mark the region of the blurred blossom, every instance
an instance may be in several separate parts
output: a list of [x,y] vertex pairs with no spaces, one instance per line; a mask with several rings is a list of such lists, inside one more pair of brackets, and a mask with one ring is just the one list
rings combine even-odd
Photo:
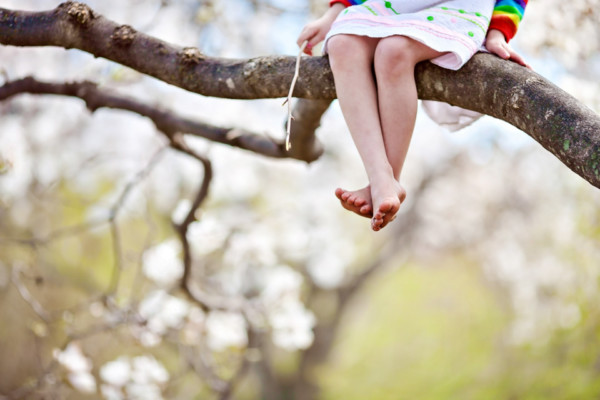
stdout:
[[153,357],[151,356],[138,356],[133,359],[133,365],[132,378],[133,382],[141,384],[146,383],[166,383],[169,378],[169,374],[162,364]]
[[261,187],[260,180],[261,177],[257,174],[254,168],[249,165],[245,165],[242,163],[238,165],[229,163],[226,171],[219,171],[227,175],[222,177],[218,182],[215,182],[214,189],[218,197],[220,191],[223,191],[222,196],[226,196],[229,201],[241,201],[250,199],[254,197],[258,194]]
[[261,293],[261,299],[268,304],[280,302],[285,297],[289,297],[297,299],[299,295],[300,289],[303,279],[300,273],[286,266],[278,266],[264,271],[264,287]]
[[224,246],[226,240],[229,234],[229,227],[224,225],[217,219],[208,215],[203,215],[200,221],[195,221],[189,225],[187,233],[187,238],[190,244],[191,249],[194,255],[199,258],[208,254]]
[[61,365],[70,372],[67,375],[69,381],[74,388],[85,393],[92,393],[96,391],[96,382],[94,377],[90,372],[92,369],[92,361],[84,355],[78,342],[70,342],[63,352],[56,348],[53,352],[53,355],[60,365]]
[[168,286],[173,284],[183,276],[183,264],[179,256],[181,249],[181,245],[175,238],[164,242],[151,248],[146,250],[143,255],[143,272],[146,277],[152,280],[159,285]]
[[102,178],[101,174],[93,170],[89,170],[85,171],[81,169],[81,165],[76,165],[80,160],[69,152],[64,153],[62,163],[65,165],[62,167],[68,171],[77,171],[79,172],[70,178],[69,182],[73,190],[85,196],[93,196],[97,193],[100,186]]
[[36,160],[34,174],[37,181],[41,184],[45,186],[49,185],[60,178],[61,171],[58,163],[54,154],[43,153],[38,156]]
[[96,381],[94,377],[91,373],[87,372],[73,372],[68,374],[69,381],[73,387],[81,392],[86,393],[92,393],[96,392]]
[[121,389],[107,384],[104,384],[100,386],[100,390],[102,397],[106,400],[124,400],[124,395]]
[[108,362],[100,368],[100,376],[103,381],[110,384],[114,386],[120,387],[125,385],[129,381],[131,377],[131,365],[128,357],[120,357],[113,361]]
[[125,388],[127,395],[127,399],[146,400],[163,399],[160,385],[169,381],[169,373],[160,362],[151,356],[143,355],[131,359],[125,356],[120,357],[116,360],[106,363],[100,370],[101,379],[105,382],[101,387],[101,391],[105,399],[111,400],[115,400],[124,398],[122,388]]
[[146,328],[156,335],[163,335],[169,329],[175,329],[181,326],[190,308],[189,303],[177,297],[172,296],[162,290],[157,290],[148,294],[140,304],[139,309],[140,316],[147,319]]
[[257,266],[261,267],[274,265],[277,261],[277,257],[274,250],[276,232],[258,229],[255,229],[249,232],[237,233],[232,236],[229,242],[224,259],[225,263],[234,266],[242,265],[247,266]]
[[312,312],[306,309],[303,304],[299,300],[287,299],[268,310],[268,316],[269,322],[272,328],[272,334],[273,342],[278,346],[289,351],[291,351],[308,348],[312,343],[314,338],[314,334],[312,330],[315,324],[316,320]]
[[158,400],[163,399],[160,387],[154,384],[143,384],[131,383],[127,385],[126,390],[128,397],[126,398],[133,400]]
[[213,351],[221,351],[230,347],[234,347],[238,348],[246,346],[248,342],[246,321],[241,314],[237,313],[217,311],[211,311],[206,320],[207,344]]
[[346,275],[347,262],[346,257],[341,253],[337,252],[332,249],[326,249],[324,253],[312,256],[307,264],[307,268],[310,275],[315,284],[324,289],[333,289],[339,286],[343,281]]
[[579,61],[592,57],[597,54],[600,43],[598,36],[598,17],[595,11],[597,4],[594,0],[576,0],[566,3],[559,0],[547,0],[542,3],[532,2],[528,7],[526,24],[523,24],[523,32],[526,40],[521,39],[519,43],[529,51],[534,52],[549,48],[553,50],[553,56],[558,58],[561,62],[570,67],[574,67]]
[[63,366],[71,372],[89,372],[92,368],[92,361],[83,354],[80,344],[76,342],[70,342],[63,352],[56,348],[53,353],[54,358]]
[[153,205],[162,213],[168,215],[174,210],[181,197],[182,179],[176,172],[182,170],[178,167],[185,161],[179,161],[170,154],[166,154],[161,160],[160,168],[154,168],[149,176],[149,181],[150,191],[149,196],[152,200]]
[[279,241],[277,246],[284,259],[296,262],[303,262],[305,259],[308,251],[310,240],[310,227],[304,226],[296,221],[290,221],[292,220],[282,223],[283,227],[279,232]]
[[585,104],[589,106],[597,112],[600,112],[600,96],[597,95],[600,91],[600,85],[598,82],[580,78],[575,76],[565,76],[560,83],[561,88],[570,93]]
[[175,224],[179,224],[183,223],[189,212],[191,208],[192,204],[188,199],[181,199],[178,203],[171,215],[171,219]]
[[162,341],[162,337],[154,332],[147,329],[148,328],[137,326],[137,325],[130,328],[133,336],[138,340],[142,346],[147,347],[153,347],[159,345]]

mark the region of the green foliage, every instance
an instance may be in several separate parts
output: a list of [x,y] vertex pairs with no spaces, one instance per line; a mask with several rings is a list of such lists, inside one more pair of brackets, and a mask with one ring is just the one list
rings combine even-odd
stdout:
[[[333,362],[320,371],[324,390],[324,399],[444,399],[594,399],[600,396],[599,364],[600,348],[600,316],[596,310],[585,316],[580,324],[571,330],[558,332],[547,342],[521,346],[509,343],[506,339],[511,320],[499,292],[485,283],[473,262],[456,259],[442,267],[410,265],[374,279],[346,318],[341,329],[344,333],[334,351]],[[581,305],[583,309],[595,310],[596,301]]]

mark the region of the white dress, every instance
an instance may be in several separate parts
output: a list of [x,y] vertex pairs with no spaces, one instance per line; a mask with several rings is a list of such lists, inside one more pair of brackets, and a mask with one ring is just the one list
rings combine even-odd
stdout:
[[[325,39],[324,51],[327,52],[327,42],[333,36],[340,34],[349,34],[380,38],[397,35],[405,36],[418,41],[437,51],[446,53],[430,61],[435,64],[447,69],[458,70],[479,50],[485,50],[483,46],[496,0],[368,0],[362,4],[349,7],[342,11],[332,26]],[[453,131],[463,128],[479,118],[481,114],[437,102],[423,102],[424,109],[431,118],[439,124]]]
[[365,3],[349,7],[342,11],[332,26],[325,39],[325,50],[330,37],[340,34],[349,34],[381,38],[396,35],[406,36],[423,43],[434,50],[447,53],[430,61],[444,68],[456,70],[463,66],[483,45],[495,3],[494,0],[384,0],[367,0]]

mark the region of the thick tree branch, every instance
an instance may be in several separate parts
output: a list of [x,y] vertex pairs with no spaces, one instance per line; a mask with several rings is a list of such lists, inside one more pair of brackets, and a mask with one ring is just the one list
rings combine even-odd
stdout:
[[[196,49],[177,47],[138,32],[126,25],[119,25],[99,15],[84,4],[69,2],[62,4],[54,10],[43,12],[28,12],[0,9],[0,44],[20,46],[55,46],[80,49],[96,56],[106,58],[190,91],[209,96],[244,99],[285,97],[293,77],[295,57],[260,57],[247,60],[230,60],[207,57]],[[600,117],[548,81],[531,71],[488,54],[478,54],[461,70],[454,72],[424,62],[417,68],[416,75],[420,98],[445,102],[500,118],[526,132],[569,167],[593,185],[600,188]],[[308,57],[303,59],[294,95],[300,98],[330,100],[336,96],[327,58]]]
[[419,97],[428,100],[437,100],[492,116],[505,121],[524,131],[571,169],[593,185],[600,188],[600,116],[567,93],[539,75],[514,63],[506,61],[492,55],[483,53],[477,55],[458,72],[450,71],[427,63],[418,65],[416,72],[418,80]]
[[331,100],[315,100],[299,99],[294,107],[292,114],[293,118],[291,125],[290,138],[291,148],[287,153],[289,157],[310,162],[314,161],[323,154],[323,149],[321,143],[316,137],[315,132],[320,124],[322,116],[329,107]]

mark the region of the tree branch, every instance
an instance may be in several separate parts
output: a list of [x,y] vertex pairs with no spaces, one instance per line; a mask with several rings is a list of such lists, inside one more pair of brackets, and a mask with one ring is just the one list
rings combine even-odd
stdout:
[[529,135],[576,173],[596,187],[600,189],[600,116],[546,79],[528,69],[489,54],[480,53],[475,56],[459,71],[450,71],[429,63],[422,63],[417,66],[416,73],[418,83],[419,97],[425,100],[436,100],[489,115],[505,121],[520,129]]
[[[316,129],[321,115],[326,109],[322,110],[321,114],[315,114],[317,120],[315,125],[314,116],[306,114],[301,107],[295,114],[300,113],[293,125],[293,132],[298,132],[294,140],[298,148],[292,152],[285,152],[283,141],[276,141],[270,138],[241,129],[217,127],[178,116],[171,112],[142,103],[132,98],[111,94],[106,91],[99,89],[95,83],[87,81],[66,83],[54,83],[42,82],[32,77],[28,77],[8,82],[0,87],[0,101],[22,93],[60,95],[80,98],[85,101],[87,108],[92,112],[100,108],[109,108],[127,110],[149,118],[160,131],[170,138],[179,133],[189,134],[223,144],[248,150],[268,157],[279,158],[294,158],[309,162],[314,161],[322,152],[320,145],[308,129]],[[308,102],[315,103],[323,104],[321,102]]]
[[204,172],[204,177],[192,204],[184,220],[178,224],[172,224],[180,239],[183,251],[183,262],[184,270],[180,285],[181,289],[195,302],[206,312],[211,308],[205,302],[195,295],[190,284],[192,263],[192,255],[190,245],[187,236],[189,225],[196,220],[196,212],[207,197],[210,185],[213,175],[212,165],[209,160],[205,157],[196,153],[187,147],[183,140],[172,140],[172,147],[194,158],[202,164]]
[[[119,25],[97,14],[84,4],[67,2],[50,11],[40,12],[13,11],[0,8],[0,44],[20,46],[55,46],[80,49],[98,57],[103,57],[187,90],[208,96],[244,99],[286,97],[294,73],[295,58],[278,56],[260,57],[247,60],[235,60],[207,57],[194,48],[180,48],[141,33],[126,25]],[[427,62],[419,65],[415,73],[420,99],[442,101],[499,118],[525,131],[566,165],[593,185],[600,188],[600,117],[563,91],[532,71],[488,54],[477,54],[460,71],[449,71]],[[295,97],[328,100],[335,98],[335,90],[327,59],[322,57],[305,57],[301,64],[301,73],[294,91]]]
[[317,100],[299,99],[295,105],[292,114],[293,116],[290,129],[290,143],[293,145],[287,153],[289,157],[310,162],[314,161],[320,157],[324,151],[321,143],[317,138],[315,134],[316,129],[320,126],[321,118],[331,104],[331,100]]

